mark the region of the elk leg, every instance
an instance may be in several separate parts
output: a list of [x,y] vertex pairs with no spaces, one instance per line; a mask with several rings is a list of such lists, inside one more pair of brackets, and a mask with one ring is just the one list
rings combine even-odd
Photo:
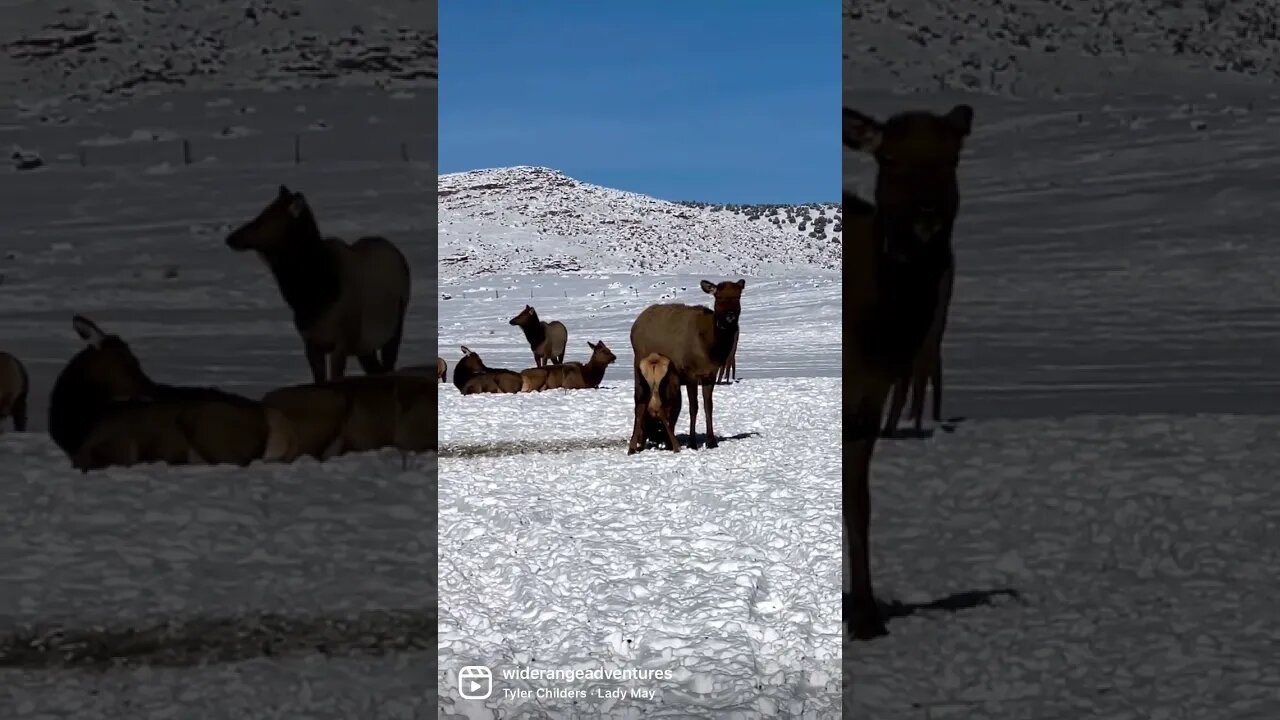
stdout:
[[385,373],[390,369],[379,360],[376,353],[370,353],[356,356],[362,369],[366,375],[376,375]]
[[304,341],[304,347],[306,358],[312,374],[314,383],[320,383],[326,380],[325,353],[318,347],[310,343]]
[[671,423],[665,414],[659,417],[659,421],[666,433],[667,441],[672,452],[680,452],[680,446],[676,437]]
[[907,392],[911,384],[911,377],[907,375],[894,384],[893,395],[890,406],[888,416],[881,432],[881,437],[892,437],[896,431],[899,423],[902,411],[907,399]]
[[709,449],[716,448],[718,443],[714,433],[713,424],[713,398],[714,383],[709,383],[702,386],[704,409],[706,420],[706,431],[705,446]]
[[347,359],[346,353],[340,351],[334,351],[329,354],[330,376],[330,380],[338,380],[344,378]]
[[696,433],[698,406],[698,399],[697,395],[698,385],[691,383],[686,386],[689,401],[690,421],[690,428],[689,445],[690,449],[697,449]]
[[[846,442],[852,457],[851,476],[844,486],[843,517],[849,545],[851,616],[847,621],[854,639],[867,640],[888,634],[879,610],[871,582],[869,544],[870,499],[869,486],[869,469],[876,439],[876,427],[879,416],[878,410],[873,413],[863,411],[864,419],[854,419],[851,441]],[[878,403],[873,406],[878,409],[882,405]]]
[[942,424],[942,360],[939,352],[932,370],[933,395],[932,400],[932,410],[934,422],[938,424]]
[[637,400],[635,407],[635,415],[632,435],[628,450],[628,455],[633,454],[643,449],[644,445],[644,438],[645,404]]

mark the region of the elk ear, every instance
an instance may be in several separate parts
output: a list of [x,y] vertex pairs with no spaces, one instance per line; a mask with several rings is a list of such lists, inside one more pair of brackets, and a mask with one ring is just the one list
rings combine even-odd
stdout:
[[740,290],[741,290],[745,288],[745,279],[740,279],[735,283]]
[[700,285],[701,289],[706,293],[714,293],[716,286],[712,283],[706,280],[701,280]]
[[95,348],[99,348],[105,339],[105,333],[93,322],[84,316],[76,315],[72,319],[73,328],[82,339]]
[[465,346],[461,346],[461,351],[464,357],[471,354],[471,351]]
[[597,345],[589,341],[587,343],[589,348],[593,351],[597,349]]
[[954,129],[963,137],[967,137],[971,132],[974,115],[974,111],[972,107],[966,104],[960,104],[951,109],[944,117],[948,124]]
[[278,196],[282,198],[286,198],[291,197],[292,193],[285,185],[281,184],[278,189]]
[[877,153],[883,137],[883,125],[871,117],[850,108],[843,108],[842,128],[843,142],[846,147],[871,154]]

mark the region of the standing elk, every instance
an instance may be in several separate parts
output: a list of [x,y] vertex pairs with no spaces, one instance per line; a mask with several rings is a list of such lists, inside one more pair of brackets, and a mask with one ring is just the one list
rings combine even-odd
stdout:
[[939,286],[937,307],[920,352],[913,364],[908,377],[902,378],[895,384],[888,414],[882,433],[883,437],[892,437],[896,432],[909,389],[911,396],[910,418],[917,436],[923,432],[923,413],[926,393],[931,382],[933,389],[932,416],[935,424],[943,424],[942,409],[942,342],[946,327],[953,288],[955,269],[953,264],[944,273]]
[[740,328],[734,335],[732,347],[727,360],[718,373],[716,383],[722,383],[736,382],[737,378],[736,373],[736,355],[740,333]]
[[843,109],[843,145],[874,156],[877,166],[874,206],[845,191],[843,213],[846,230],[843,314],[846,335],[843,397],[845,446],[850,454],[850,476],[844,486],[843,519],[850,545],[851,581],[849,630],[854,638],[864,640],[888,634],[872,587],[869,556],[870,466],[888,393],[895,382],[907,377],[924,344],[937,310],[942,277],[952,265],[951,234],[959,206],[957,166],[973,121],[973,108],[961,104],[942,115],[924,111],[901,112],[882,122],[849,108]]
[[567,344],[567,328],[559,321],[544,322],[540,320],[534,308],[526,305],[522,311],[510,320],[509,324],[521,328],[529,344],[535,360],[535,367],[542,367],[548,364],[562,364]]
[[641,397],[641,393],[636,393],[635,413],[632,436],[627,454],[633,454],[642,450],[647,442],[659,444],[665,441],[672,452],[680,452],[680,446],[674,432],[681,405],[681,390],[678,379],[670,370],[670,359],[656,353],[651,353],[638,363],[639,372],[647,387],[647,397]]
[[0,352],[0,425],[8,418],[12,419],[14,431],[25,432],[28,424],[28,399],[30,388],[29,373],[18,358],[6,352]]
[[315,382],[344,377],[348,357],[356,356],[366,375],[378,374],[395,370],[411,291],[410,268],[402,252],[384,237],[363,237],[351,244],[321,235],[315,216],[304,196],[281,185],[275,198],[259,214],[226,237],[226,245],[235,251],[255,251],[267,264],[283,297],[293,314],[293,322],[303,341],[306,359]]
[[701,385],[706,417],[706,448],[715,448],[717,444],[713,426],[713,406],[712,397],[717,375],[729,356],[737,333],[741,308],[740,299],[746,283],[741,279],[735,282],[727,281],[716,284],[703,279],[699,285],[703,291],[714,296],[714,309],[700,305],[666,304],[651,305],[641,312],[633,324],[630,335],[635,362],[634,370],[636,403],[646,402],[649,390],[639,365],[640,361],[653,352],[669,359],[670,369],[686,388],[690,407],[690,425],[689,448],[696,448],[697,404],[697,389]]
[[557,365],[550,365],[539,368],[530,368],[521,371],[522,385],[521,392],[531,392],[556,389],[594,389],[598,388],[609,365],[616,361],[616,356],[601,340],[596,343],[587,342],[592,354],[586,363],[573,361]]

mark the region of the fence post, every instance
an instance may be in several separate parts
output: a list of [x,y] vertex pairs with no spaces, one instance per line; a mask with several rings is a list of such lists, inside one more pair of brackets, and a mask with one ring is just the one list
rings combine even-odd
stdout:
[[185,138],[182,141],[183,165],[191,165],[191,151],[189,139]]
[[497,290],[494,291],[495,299],[498,299],[499,295]]
[[295,165],[301,163],[300,140],[300,135],[295,133],[294,138],[294,161]]
[[401,154],[403,161],[407,163],[410,162],[410,158],[407,143],[402,142],[400,148],[401,146]]

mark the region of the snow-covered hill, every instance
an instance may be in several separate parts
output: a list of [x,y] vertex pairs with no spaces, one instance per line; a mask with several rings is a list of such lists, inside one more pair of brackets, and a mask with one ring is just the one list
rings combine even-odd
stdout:
[[549,168],[521,167],[480,170],[439,176],[438,190],[440,275],[442,283],[493,273],[575,272],[688,273],[738,274],[760,276],[802,270],[808,273],[839,272],[842,257],[840,211],[837,204],[746,206],[667,201],[581,182]]
[[845,0],[845,92],[871,86],[927,93],[945,89],[985,92],[1024,97],[1051,97],[1058,94],[1111,94],[1183,89],[1192,77],[1212,84],[1256,87],[1273,83],[1280,74],[1280,4],[1266,0],[1102,0]]
[[0,46],[5,61],[0,65],[0,89],[30,109],[65,100],[108,102],[133,96],[176,90],[350,85],[391,87],[434,86],[437,75],[436,3],[419,0],[366,0],[359,3],[305,0],[217,0],[196,3],[179,0],[68,0],[59,4],[25,0],[0,0]]

